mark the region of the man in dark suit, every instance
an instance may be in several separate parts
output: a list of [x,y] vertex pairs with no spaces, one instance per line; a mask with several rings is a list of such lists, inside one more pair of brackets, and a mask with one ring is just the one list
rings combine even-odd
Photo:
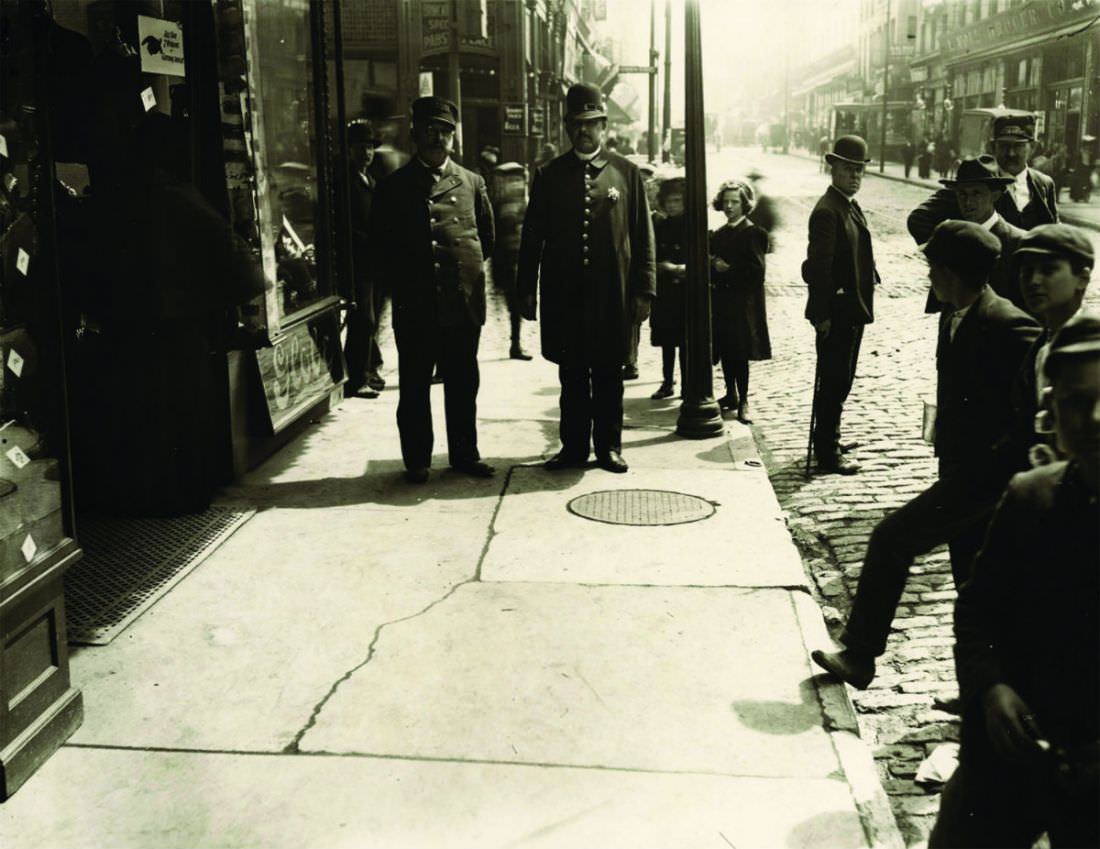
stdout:
[[[955,179],[939,181],[946,187],[954,191],[961,219],[981,225],[997,237],[1001,244],[1001,255],[989,278],[989,284],[997,294],[1009,300],[1017,307],[1027,311],[1021,292],[1017,272],[1012,259],[1020,240],[1027,231],[1007,222],[996,210],[996,203],[1013,179],[1000,173],[996,160],[990,154],[964,160],[959,165]],[[941,305],[935,301],[935,309],[927,309],[930,312],[938,311]],[[929,303],[935,299],[930,292]]]
[[959,766],[943,790],[938,818],[929,839],[929,847],[1031,846],[1045,830],[1053,847],[1100,846],[1100,639],[1100,556],[1097,502],[1100,479],[1100,318],[1082,312],[1064,324],[1053,338],[1044,370],[1051,387],[1046,402],[1062,459],[1014,477],[991,520],[987,537],[967,582],[961,587],[955,610],[955,659],[963,706]]
[[353,290],[350,294],[353,304],[348,314],[344,354],[348,372],[344,393],[346,397],[377,398],[379,393],[370,383],[372,370],[377,364],[371,361],[377,323],[373,288],[370,281],[368,228],[376,181],[370,170],[376,148],[380,141],[368,119],[358,119],[349,123],[347,130],[347,140],[349,155],[348,194],[352,235],[352,256]]
[[412,103],[412,134],[418,155],[378,184],[371,220],[371,241],[378,264],[378,278],[393,297],[393,324],[399,359],[399,399],[397,419],[407,480],[419,484],[428,481],[433,439],[430,396],[433,369],[438,362],[444,385],[449,462],[455,470],[477,477],[492,477],[495,469],[479,459],[476,428],[476,397],[480,382],[477,358],[480,331],[486,316],[484,259],[493,253],[494,222],[484,179],[450,160],[459,110],[451,101],[429,95]]
[[875,658],[885,652],[888,634],[914,558],[947,543],[956,588],[965,580],[993,509],[1011,476],[1025,466],[1023,447],[1016,440],[1009,386],[1039,328],[1033,320],[985,285],[1001,251],[999,241],[980,225],[951,219],[939,224],[923,250],[929,262],[929,275],[937,297],[954,310],[941,324],[937,356],[937,404],[934,445],[939,461],[939,477],[928,489],[883,519],[872,531],[852,609],[840,640],[846,648],[837,654],[815,650],[811,655],[818,665],[861,690],[867,687],[875,675]]
[[873,321],[873,290],[879,279],[874,260],[871,237],[862,210],[855,200],[868,158],[866,142],[856,135],[838,138],[832,152],[826,154],[833,181],[810,214],[807,258],[802,266],[802,275],[809,288],[805,316],[816,330],[817,364],[814,415],[813,447],[819,471],[853,475],[860,467],[841,458],[839,428],[843,405],[852,387],[864,326]]
[[[1026,230],[1043,223],[1058,222],[1057,193],[1052,179],[1044,173],[1027,166],[1034,141],[1035,119],[1033,115],[1008,114],[996,117],[992,124],[993,138],[991,142],[992,152],[1004,176],[1012,178],[1005,191],[996,201],[995,209],[1005,221]],[[907,221],[908,230],[918,244],[926,243],[936,225],[943,220],[960,218],[960,213],[954,192],[946,188],[937,191],[909,214]]]
[[541,282],[541,340],[543,357],[559,365],[562,450],[545,464],[550,469],[586,466],[591,446],[602,469],[622,473],[628,468],[621,454],[623,367],[628,355],[633,322],[646,319],[656,291],[654,236],[643,180],[637,165],[603,147],[607,121],[599,88],[583,83],[572,86],[567,93],[567,129],[574,148],[537,169],[522,232],[518,277],[526,318],[535,320],[536,294]]

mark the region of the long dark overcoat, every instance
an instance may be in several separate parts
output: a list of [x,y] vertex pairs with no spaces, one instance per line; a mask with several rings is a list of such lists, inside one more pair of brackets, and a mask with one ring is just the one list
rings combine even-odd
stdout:
[[536,170],[523,228],[518,271],[518,289],[524,297],[534,297],[541,287],[540,311],[542,354],[549,361],[570,366],[612,366],[626,362],[632,329],[632,301],[635,296],[656,296],[654,237],[642,176],[635,164],[614,152],[602,151],[587,164],[570,150]]
[[[684,279],[672,273],[657,270],[657,296],[653,304],[650,320],[651,341],[654,346],[679,346],[684,344],[685,318]],[[654,223],[657,262],[667,261],[677,265],[686,263],[685,226],[685,216],[681,215],[674,218],[662,218]]]
[[857,325],[872,323],[874,287],[880,280],[875,264],[870,234],[862,217],[855,209],[852,201],[831,185],[816,204],[810,216],[807,258],[802,265],[802,276],[808,287],[808,299],[805,316],[814,326],[826,319]]
[[723,273],[711,268],[714,363],[718,362],[723,351],[735,359],[756,360],[770,359],[772,355],[765,300],[765,257],[768,247],[768,233],[745,218],[737,227],[723,226],[710,235],[710,254],[729,263],[730,269]]
[[483,178],[448,159],[439,179],[416,157],[378,184],[370,217],[370,242],[374,260],[375,283],[393,297],[393,323],[395,329],[484,324],[486,315],[484,259],[492,253],[495,233],[491,205]]

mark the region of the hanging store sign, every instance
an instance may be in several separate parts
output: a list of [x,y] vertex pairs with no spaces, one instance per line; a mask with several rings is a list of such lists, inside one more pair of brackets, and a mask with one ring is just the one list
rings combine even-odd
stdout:
[[545,135],[545,112],[542,104],[531,104],[529,108],[529,134],[533,137],[541,137]]
[[507,135],[524,135],[524,121],[526,110],[523,104],[503,104],[503,133]]
[[422,2],[421,7],[421,18],[422,50],[424,54],[444,52],[450,49],[451,30],[452,26],[451,15],[451,2]]
[[328,311],[293,327],[275,341],[271,347],[258,349],[255,354],[273,431],[277,432],[295,420],[299,415],[325,397],[339,384],[344,376],[339,338],[339,325],[336,311]]
[[185,67],[183,34],[178,23],[141,15],[138,15],[138,37],[141,60],[141,70],[146,73],[164,74],[185,77]]

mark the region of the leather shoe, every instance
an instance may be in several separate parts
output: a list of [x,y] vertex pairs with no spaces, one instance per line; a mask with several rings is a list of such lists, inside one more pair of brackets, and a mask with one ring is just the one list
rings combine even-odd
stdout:
[[386,385],[386,381],[377,373],[371,373],[366,380],[368,386],[377,391],[380,391],[384,389]]
[[424,467],[407,468],[404,474],[406,481],[412,484],[423,484],[427,482],[429,478],[429,469]]
[[933,697],[933,708],[955,716],[961,715],[961,699],[957,696],[949,697]]
[[525,361],[529,361],[533,359],[532,355],[523,350],[520,346],[514,345],[510,348],[509,355],[510,359]]
[[826,474],[853,475],[857,474],[861,468],[859,464],[847,461],[838,456],[823,458],[818,458],[817,463],[818,471]]
[[353,387],[345,383],[344,390],[344,398],[356,397],[370,399],[378,398],[380,393],[368,385]]
[[469,476],[479,478],[492,478],[495,474],[495,467],[479,460],[461,463],[453,464],[452,468],[456,471]]
[[749,407],[748,402],[743,400],[738,407],[736,417],[738,421],[744,424],[751,424],[752,420],[749,415]]
[[572,468],[585,468],[588,463],[587,457],[583,457],[574,456],[562,451],[549,458],[544,464],[544,468],[551,471],[555,471]]
[[858,441],[849,441],[845,442],[840,442],[837,446],[839,453],[846,454],[860,447],[862,443]]
[[811,658],[818,665],[834,676],[859,690],[865,690],[871,683],[875,675],[875,664],[873,658],[868,658],[845,649],[839,652],[833,653],[817,650],[811,651]]
[[624,365],[622,371],[622,380],[631,380],[638,379],[639,373],[636,366]]
[[651,399],[658,400],[672,397],[674,393],[673,385],[671,383],[663,382],[657,390],[651,395]]
[[738,397],[728,394],[717,399],[717,403],[722,411],[729,411],[737,409],[739,405]]
[[618,451],[611,450],[605,455],[597,457],[597,463],[599,467],[607,471],[615,473],[624,473],[628,471],[628,465]]

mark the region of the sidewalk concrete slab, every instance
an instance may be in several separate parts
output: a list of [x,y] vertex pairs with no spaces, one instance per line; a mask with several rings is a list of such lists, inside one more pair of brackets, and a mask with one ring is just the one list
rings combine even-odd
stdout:
[[580,587],[561,584],[469,584],[420,617],[385,628],[372,661],[340,685],[300,744],[302,751],[375,754],[755,776],[825,778],[837,771],[837,758],[824,728],[796,613],[787,591],[678,588]]
[[416,614],[464,580],[471,580],[496,498],[479,503],[464,501],[460,520],[479,532],[456,536],[453,525],[416,520],[415,514],[364,508],[329,508],[323,511],[273,509],[260,512],[191,575],[107,647],[77,650],[73,657],[74,678],[85,695],[85,720],[72,742],[88,744],[279,751],[293,740],[331,684],[366,657],[376,629],[385,622]]
[[477,763],[431,762],[352,757],[272,756],[67,749],[60,751],[41,771],[48,793],[18,794],[0,809],[0,844],[7,849],[94,845],[123,849],[221,847],[396,849],[495,847],[638,849],[642,847],[726,849],[734,847],[860,847],[867,841],[843,779],[748,779],[720,776],[627,772]]
[[[480,571],[483,581],[561,581],[591,584],[718,586],[805,586],[805,572],[797,551],[789,543],[789,535],[765,471],[742,472],[690,469],[696,445],[679,440],[664,451],[669,463],[652,467],[651,447],[645,451],[646,464],[624,475],[612,475],[599,470],[551,472],[524,466],[514,469],[494,525],[494,533]],[[703,520],[671,526],[638,526],[609,524],[575,516],[566,509],[570,499],[593,491],[647,489],[670,491],[696,496],[716,505],[714,514]],[[730,463],[724,440],[720,446]]]

